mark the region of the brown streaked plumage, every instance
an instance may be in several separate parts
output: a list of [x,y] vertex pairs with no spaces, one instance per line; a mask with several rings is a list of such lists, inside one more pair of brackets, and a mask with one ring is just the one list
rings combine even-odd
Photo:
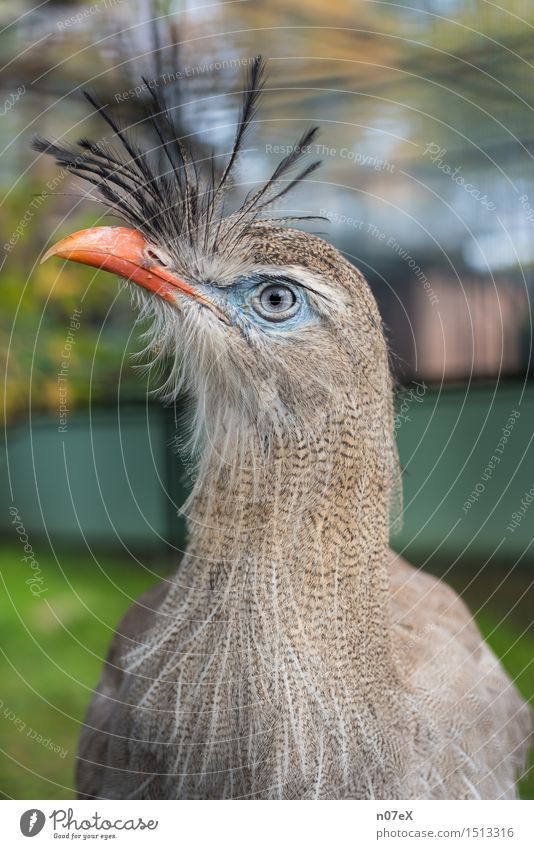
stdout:
[[[94,181],[137,233],[89,231],[67,238],[49,252],[68,258],[124,272],[125,261],[142,290],[142,312],[154,319],[147,348],[172,359],[164,393],[173,396],[185,380],[194,406],[192,445],[199,452],[198,477],[187,506],[189,546],[176,574],[144,595],[120,623],[81,737],[76,782],[80,796],[112,798],[511,798],[523,768],[530,730],[530,712],[483,640],[461,600],[444,584],[415,570],[388,550],[389,513],[397,475],[388,353],[376,304],[362,275],[325,241],[268,219],[262,200],[276,196],[297,155],[236,212],[224,217],[224,191],[255,107],[255,95],[248,93],[229,168],[206,189],[183,176],[194,167],[182,144],[164,136],[170,126],[164,113],[160,130],[170,170],[163,179],[138,151],[126,145],[127,165],[106,147],[85,143],[99,161],[83,169],[60,148],[39,142],[64,165]],[[162,212],[153,198],[178,205],[169,220],[184,220],[184,226],[158,225]],[[262,66],[256,63],[247,89],[258,89]],[[134,212],[128,218],[128,192],[135,183]],[[142,221],[145,207],[155,220]]]

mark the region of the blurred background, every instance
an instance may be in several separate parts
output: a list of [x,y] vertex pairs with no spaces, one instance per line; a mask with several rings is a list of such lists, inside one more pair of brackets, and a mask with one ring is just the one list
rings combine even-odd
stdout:
[[[180,404],[166,409],[151,401],[152,378],[136,372],[132,363],[139,332],[128,294],[119,291],[112,278],[81,266],[38,263],[44,247],[73,230],[110,220],[78,181],[29,148],[34,133],[73,142],[80,136],[102,139],[110,134],[81,93],[85,87],[118,110],[123,124],[138,122],[150,94],[140,75],[173,85],[183,132],[202,152],[226,153],[231,143],[244,75],[255,54],[267,56],[269,76],[261,113],[240,166],[242,189],[268,176],[283,152],[309,125],[321,124],[320,140],[311,152],[323,159],[323,167],[285,202],[280,214],[318,214],[325,218],[307,225],[331,241],[365,273],[375,292],[387,327],[397,385],[396,431],[404,474],[404,523],[391,545],[417,566],[441,575],[465,597],[485,635],[527,699],[534,697],[533,575],[534,471],[531,295],[534,281],[534,9],[529,0],[509,0],[505,9],[484,0],[374,0],[198,2],[175,2],[163,6],[125,0],[20,2],[0,5],[0,141],[1,225],[0,356],[5,381],[0,496],[0,576],[2,580],[0,730],[0,790],[6,798],[72,798],[73,764],[79,729],[117,621],[135,596],[177,566],[185,540],[180,508],[190,487],[190,469],[180,449]],[[534,798],[532,771],[521,785],[524,798]],[[154,72],[154,37],[162,44]]]

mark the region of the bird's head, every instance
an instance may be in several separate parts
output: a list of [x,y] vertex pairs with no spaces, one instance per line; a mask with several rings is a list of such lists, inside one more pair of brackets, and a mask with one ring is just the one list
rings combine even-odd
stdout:
[[147,345],[157,359],[171,358],[170,374],[163,390],[172,397],[185,379],[197,401],[197,421],[229,433],[251,426],[264,434],[307,429],[316,434],[319,420],[336,415],[347,403],[364,414],[370,403],[383,399],[383,409],[372,426],[387,429],[390,424],[390,389],[386,347],[376,304],[362,275],[324,240],[288,226],[288,221],[268,217],[268,207],[317,166],[315,162],[294,173],[304,151],[309,150],[315,131],[308,131],[277,168],[270,181],[246,197],[241,207],[226,215],[225,197],[245,134],[253,118],[262,75],[262,62],[257,60],[251,70],[233,150],[222,173],[205,175],[177,136],[169,109],[156,97],[150,120],[161,156],[157,166],[147,151],[138,147],[100,106],[122,147],[122,154],[102,143],[80,141],[81,153],[38,139],[35,148],[53,154],[60,165],[96,184],[104,201],[122,216],[129,227],[97,227],[72,234],[49,249],[44,259],[54,255],[107,270],[128,281],[142,300],[142,316],[152,318]]

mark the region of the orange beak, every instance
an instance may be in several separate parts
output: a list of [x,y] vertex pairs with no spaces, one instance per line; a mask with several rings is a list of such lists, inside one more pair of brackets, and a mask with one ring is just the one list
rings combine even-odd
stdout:
[[104,226],[79,231],[59,241],[46,252],[41,261],[44,262],[52,256],[56,256],[102,269],[134,282],[169,302],[175,304],[180,294],[190,297],[208,306],[214,307],[200,292],[184,281],[174,275],[163,266],[149,257],[147,242],[141,232],[123,227],[108,227]]

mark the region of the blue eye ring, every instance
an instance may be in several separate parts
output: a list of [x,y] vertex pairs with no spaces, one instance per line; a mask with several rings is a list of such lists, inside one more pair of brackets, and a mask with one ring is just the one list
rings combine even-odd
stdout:
[[252,301],[252,305],[257,314],[262,318],[271,322],[281,322],[286,321],[293,317],[299,310],[301,305],[297,294],[292,287],[286,284],[287,283],[272,282],[268,282],[258,288],[254,293]]

